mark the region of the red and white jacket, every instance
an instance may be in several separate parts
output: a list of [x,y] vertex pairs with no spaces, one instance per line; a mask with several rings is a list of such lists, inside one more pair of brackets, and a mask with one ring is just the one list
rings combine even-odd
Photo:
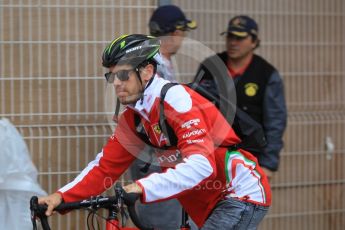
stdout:
[[[166,169],[161,173],[154,173],[136,182],[143,190],[142,202],[146,203],[157,202],[172,198],[177,198],[190,216],[200,228],[218,201],[227,197],[232,197],[265,206],[269,206],[271,202],[271,191],[266,177],[257,162],[256,158],[249,153],[240,149],[236,151],[229,151],[226,146],[230,146],[240,142],[233,130],[222,115],[214,105],[187,87],[180,85],[176,85],[169,89],[164,100],[165,115],[169,124],[173,129],[178,139],[177,148],[159,153],[157,157],[162,166]],[[159,127],[159,106],[161,89],[168,81],[156,76],[145,91],[143,99],[138,101],[135,105],[127,107],[120,117],[118,125],[115,131],[94,161],[90,162],[88,166],[70,183],[59,190],[65,202],[70,202],[80,200],[100,194],[112,185],[132,163],[143,148],[144,144],[137,135],[134,119],[134,114],[139,114],[144,128],[152,144],[158,147],[166,146],[166,139]]]

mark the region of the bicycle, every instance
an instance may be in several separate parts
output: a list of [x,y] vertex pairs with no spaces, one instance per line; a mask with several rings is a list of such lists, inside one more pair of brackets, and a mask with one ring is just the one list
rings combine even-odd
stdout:
[[[87,218],[87,225],[89,230],[90,228],[89,219],[90,217],[94,218],[97,210],[102,209],[106,209],[108,212],[108,217],[102,217],[106,222],[106,230],[136,230],[140,229],[145,230],[153,230],[153,228],[146,227],[140,222],[135,210],[135,203],[139,196],[138,194],[130,193],[126,193],[119,184],[116,184],[115,189],[115,196],[98,196],[76,202],[62,203],[53,210],[59,212],[83,209],[90,211]],[[47,217],[45,214],[46,208],[47,210],[47,205],[42,205],[38,204],[38,200],[37,196],[32,196],[30,202],[31,218],[34,230],[38,229],[37,228],[36,219],[40,220],[43,230],[49,230],[51,229],[49,225]],[[137,228],[124,227],[124,222],[121,225],[118,217],[119,211],[123,217],[128,217],[125,211],[124,204],[126,204],[129,214],[134,224]],[[92,228],[95,229],[95,228],[92,223]]]
[[[106,222],[106,230],[153,230],[153,228],[148,227],[142,224],[139,219],[136,212],[135,207],[135,203],[139,198],[139,194],[131,193],[126,193],[123,189],[120,184],[115,184],[115,196],[98,196],[76,202],[62,203],[53,210],[59,212],[83,209],[90,211],[87,218],[87,223],[88,229],[91,229],[89,225],[89,219],[92,215],[92,221],[96,213],[96,211],[100,209],[106,209],[108,212],[108,218],[102,217]],[[31,219],[33,226],[33,230],[37,230],[36,218],[40,220],[43,230],[49,230],[51,229],[49,225],[47,217],[45,214],[46,208],[47,210],[47,205],[42,205],[38,204],[38,196],[33,196],[30,201]],[[124,223],[120,224],[118,216],[120,211],[122,217],[128,217],[125,211],[124,204],[127,206],[128,212],[131,219],[134,224],[137,228],[123,227]],[[182,221],[181,225],[180,230],[189,230],[190,228],[188,221],[188,216],[184,210],[182,216]],[[92,222],[92,228],[95,229],[94,227]]]

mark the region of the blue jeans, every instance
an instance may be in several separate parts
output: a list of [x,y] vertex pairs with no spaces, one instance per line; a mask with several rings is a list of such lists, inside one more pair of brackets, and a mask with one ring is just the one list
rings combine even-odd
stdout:
[[228,198],[219,202],[206,221],[204,225],[200,230],[255,230],[268,211],[268,207],[261,206],[231,198]]

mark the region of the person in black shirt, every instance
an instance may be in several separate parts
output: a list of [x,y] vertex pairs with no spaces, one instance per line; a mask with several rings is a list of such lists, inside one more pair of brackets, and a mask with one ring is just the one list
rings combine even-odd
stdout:
[[[203,63],[199,69],[199,74],[201,69],[205,68],[205,64],[213,58],[220,58],[225,65],[228,71],[225,76],[233,79],[237,97],[237,108],[241,109],[257,122],[262,125],[266,138],[267,144],[264,148],[258,149],[254,153],[265,172],[268,177],[272,177],[273,173],[278,170],[279,160],[279,154],[283,146],[282,136],[286,127],[287,119],[287,113],[285,100],[283,83],[279,73],[274,66],[258,55],[254,54],[254,50],[259,47],[260,39],[259,41],[258,27],[257,23],[250,17],[243,15],[233,17],[229,22],[227,30],[220,35],[226,35],[226,50],[212,57],[207,58]],[[218,75],[212,74],[208,71],[203,71],[201,82],[206,81],[214,81],[214,76],[221,77]]]

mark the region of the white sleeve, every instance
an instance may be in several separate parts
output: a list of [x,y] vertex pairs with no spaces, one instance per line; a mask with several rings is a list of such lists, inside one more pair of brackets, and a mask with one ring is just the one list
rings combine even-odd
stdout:
[[142,186],[144,195],[142,200],[147,203],[169,198],[170,197],[192,188],[198,185],[207,178],[212,175],[213,169],[210,163],[206,157],[200,154],[194,154],[186,158],[184,158],[183,162],[176,165],[175,169],[169,169],[163,173],[154,173],[147,177],[136,181]]

